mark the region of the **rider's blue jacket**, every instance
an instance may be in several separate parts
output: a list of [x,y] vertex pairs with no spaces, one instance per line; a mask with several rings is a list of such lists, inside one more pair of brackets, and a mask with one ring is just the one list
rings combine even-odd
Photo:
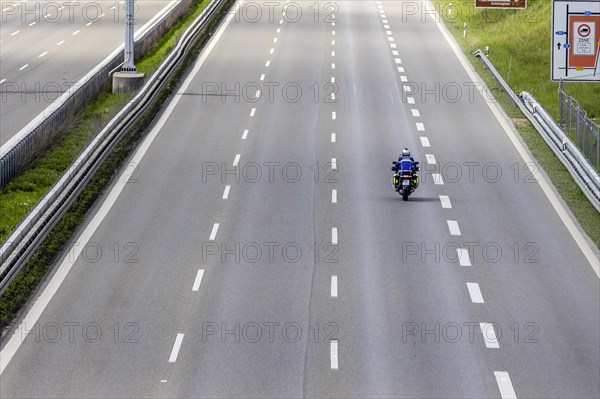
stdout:
[[406,157],[408,158],[400,157],[393,167],[392,169],[399,172],[404,171],[409,171],[413,172],[416,170],[417,166],[412,157]]

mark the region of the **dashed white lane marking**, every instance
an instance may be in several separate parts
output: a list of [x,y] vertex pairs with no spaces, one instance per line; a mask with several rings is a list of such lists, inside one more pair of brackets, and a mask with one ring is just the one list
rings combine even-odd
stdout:
[[337,280],[338,280],[336,275],[333,275],[331,278],[331,297],[337,297],[338,295],[338,289]]
[[93,22],[89,22],[85,25],[87,26],[90,26]]
[[240,160],[241,154],[236,154],[236,155],[233,162],[233,166],[237,166],[238,165]]
[[58,41],[57,46],[61,46],[64,42],[64,40],[59,42]]
[[192,291],[199,291],[199,288],[201,284],[204,272],[204,270],[203,269],[199,269],[197,272],[197,273],[192,289]]
[[277,43],[278,39],[276,38],[274,38],[273,41],[275,43]]
[[394,56],[399,56],[399,52],[397,50],[393,50],[392,53]]
[[20,70],[18,71],[21,71],[28,67],[29,65],[30,64],[26,64],[24,65],[18,69]]
[[266,62],[265,66],[268,67],[270,66],[270,60],[266,61]]
[[336,99],[335,94],[336,93],[331,93],[330,96],[331,100],[335,100]]
[[417,130],[420,131],[425,131],[425,129],[424,124],[419,122],[420,123],[416,123]]
[[420,140],[423,147],[430,147],[430,143],[428,138],[426,137],[420,137]]
[[393,42],[396,40],[394,38],[390,36],[389,38],[388,36],[388,41]]
[[28,24],[29,27],[34,26],[37,22],[38,21],[34,21]]
[[461,232],[457,221],[453,220],[447,220],[448,227],[451,235],[456,236],[460,236],[461,234]]
[[432,154],[426,154],[426,160],[428,164],[436,164],[436,160],[434,155]]
[[472,266],[469,256],[468,250],[463,248],[456,248],[459,261],[460,266]]
[[242,136],[242,140],[245,140],[246,139],[249,132],[249,130],[247,129],[245,129]]
[[337,170],[337,162],[336,158],[332,158],[331,162],[332,168],[333,170]]
[[335,43],[335,40],[332,40],[331,45],[335,45],[336,41]]
[[285,21],[281,20],[280,19],[279,24],[283,24],[283,22]]
[[336,112],[334,111],[332,111],[332,120],[336,120],[337,116]]
[[6,80],[7,79],[2,79],[1,81],[0,79],[0,84],[4,83]]
[[338,341],[336,340],[331,340],[330,343],[330,361],[331,369],[338,369]]
[[252,117],[254,116],[256,112],[256,108],[252,108],[250,114],[251,118]]
[[258,98],[260,98],[261,90],[257,90],[256,93],[255,97]]
[[382,12],[381,17],[385,19],[386,18],[387,18],[386,14],[383,14]]
[[78,35],[77,34],[81,32],[78,30],[74,32],[73,31],[72,36]]
[[331,77],[331,83],[335,83],[335,77]]
[[504,371],[495,371],[494,373],[500,392],[502,399],[517,399],[517,397],[510,379],[508,372]]
[[333,227],[331,233],[332,244],[338,244],[338,232],[337,228]]
[[452,209],[451,202],[448,196],[442,195],[439,196],[442,208],[447,209]]
[[400,73],[404,73],[405,71],[403,67],[397,67],[398,72]]
[[402,64],[401,58],[395,58],[394,60],[396,64]]
[[273,54],[274,52],[274,48],[271,48],[269,52],[269,54]]
[[336,142],[336,133],[331,133],[331,142],[334,143]]
[[398,47],[397,46],[395,43],[390,43],[390,47],[394,49]]
[[393,34],[392,33],[390,30],[387,30],[386,32],[386,36],[387,34],[388,36]]
[[433,181],[435,185],[444,185],[443,179],[441,174],[437,174],[436,173],[432,174]]
[[265,77],[265,74],[261,74],[260,81],[264,81]]
[[214,223],[209,239],[209,240],[213,241],[216,237],[216,235],[218,231],[219,227],[219,223]]
[[9,36],[14,36],[18,34],[19,33],[21,32],[18,30],[16,31],[10,34],[12,35]]
[[224,191],[223,195],[223,199],[228,199],[229,194],[231,187],[230,185],[226,185]]
[[166,381],[168,380],[164,380],[164,379],[159,382],[164,383],[168,382]]
[[482,332],[486,347],[489,348],[499,348],[499,343],[492,323],[480,323],[480,327]]
[[[44,19],[46,19],[53,15],[52,13],[46,15],[45,14]],[[114,10],[114,7],[113,8]]]
[[478,283],[474,283],[466,282],[470,297],[473,303],[484,303],[484,302],[480,288]]
[[184,333],[178,333],[171,352],[169,359],[169,363],[173,363],[176,362],[181,345],[184,337]]
[[332,189],[332,191],[331,202],[335,204],[336,202],[337,204],[337,191],[336,189]]
[[382,21],[385,25],[386,23],[387,25],[388,21],[387,19],[383,19]]
[[415,104],[415,102],[414,97],[409,97],[411,96],[407,97],[407,103],[410,104]]
[[280,33],[281,29],[279,27],[276,31],[276,33]]
[[402,75],[400,78],[402,82],[407,82],[407,80],[408,80],[406,76]]
[[384,28],[386,29],[390,29],[390,26],[386,24],[385,26],[384,24]]
[[420,113],[418,109],[411,109],[412,116],[415,117],[420,117]]
[[408,93],[412,92],[412,88],[408,85],[403,85],[403,87],[404,91]]
[[38,58],[41,58],[48,54],[48,52],[44,52],[39,55],[38,54]]
[[334,57],[335,57],[336,54],[335,51],[331,51],[331,56]]
[[335,63],[331,63],[331,68],[334,69],[335,69]]
[[335,37],[336,32],[335,34],[335,30],[332,30],[332,35],[334,35]]

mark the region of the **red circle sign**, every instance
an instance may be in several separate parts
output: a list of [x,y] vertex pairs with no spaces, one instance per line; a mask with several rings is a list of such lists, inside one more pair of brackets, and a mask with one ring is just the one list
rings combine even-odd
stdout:
[[591,31],[590,26],[586,24],[583,24],[578,27],[578,32],[580,36],[585,38],[585,37],[589,36],[589,35]]

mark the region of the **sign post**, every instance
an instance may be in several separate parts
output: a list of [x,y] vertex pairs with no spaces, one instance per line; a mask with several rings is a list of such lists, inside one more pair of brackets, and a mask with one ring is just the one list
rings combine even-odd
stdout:
[[600,46],[600,1],[553,0],[552,33],[552,72],[551,76],[553,81],[585,81],[600,82],[600,66],[599,62]]

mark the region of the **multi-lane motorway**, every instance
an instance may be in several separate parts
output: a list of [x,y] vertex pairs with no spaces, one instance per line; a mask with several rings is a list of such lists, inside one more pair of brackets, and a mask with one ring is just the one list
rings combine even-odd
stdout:
[[[476,77],[422,2],[346,1],[277,4],[241,3],[238,12],[230,14],[123,173],[96,208],[40,296],[1,353],[1,397],[211,397],[592,398],[600,396],[600,304],[597,250],[583,237],[499,109],[480,88]],[[404,146],[421,162],[421,185],[407,203],[392,191],[389,167]]]
[[[124,31],[124,0],[84,1],[27,1],[0,1],[0,63],[0,145],[5,143],[95,66],[123,43]],[[136,30],[138,30],[169,4],[169,0],[136,0]]]

